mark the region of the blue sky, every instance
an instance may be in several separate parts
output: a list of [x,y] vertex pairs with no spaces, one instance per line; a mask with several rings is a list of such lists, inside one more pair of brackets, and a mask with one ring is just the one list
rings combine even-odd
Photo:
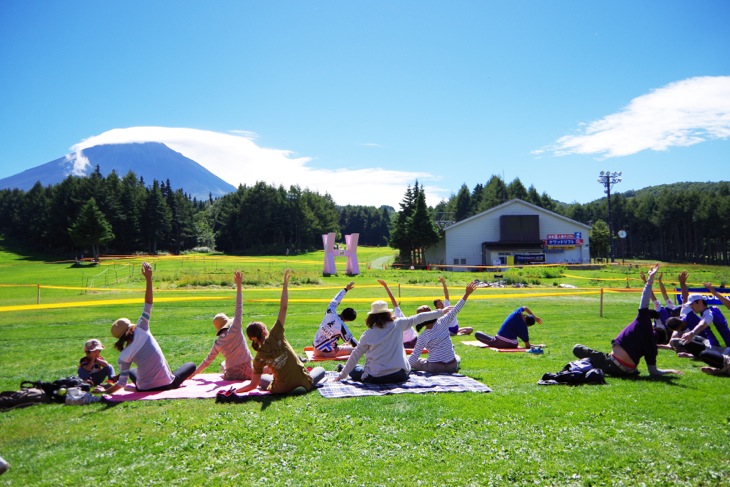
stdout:
[[4,0],[0,3],[0,179],[68,154],[79,163],[78,150],[100,143],[159,140],[201,163],[234,185],[262,180],[273,184],[296,185],[331,194],[338,204],[399,204],[408,184],[423,183],[431,206],[467,185],[470,189],[498,174],[509,184],[515,177],[560,201],[585,203],[604,196],[597,177],[601,170],[622,171],[624,180],[613,189],[620,192],[676,181],[724,181],[730,154],[730,1],[428,1],[196,1],[134,1],[116,2]]

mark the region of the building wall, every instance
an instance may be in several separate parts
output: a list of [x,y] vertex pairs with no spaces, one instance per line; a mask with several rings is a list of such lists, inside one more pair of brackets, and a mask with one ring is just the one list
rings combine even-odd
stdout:
[[[494,258],[510,253],[544,253],[546,263],[559,263],[563,262],[576,263],[589,262],[589,226],[566,218],[520,200],[512,200],[504,204],[446,228],[444,240],[426,253],[430,263],[442,263],[446,265],[463,266],[465,267],[454,267],[453,270],[468,270],[469,266],[492,265]],[[571,234],[581,231],[584,244],[570,249],[563,247],[562,251],[542,249],[524,249],[516,248],[495,250],[482,257],[482,242],[496,242],[500,240],[500,215],[539,215],[540,239],[546,239],[548,234]]]

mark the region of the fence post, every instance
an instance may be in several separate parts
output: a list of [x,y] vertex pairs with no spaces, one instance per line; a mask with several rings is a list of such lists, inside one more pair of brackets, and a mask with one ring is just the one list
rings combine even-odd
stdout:
[[600,293],[600,306],[599,317],[603,317],[603,312],[604,294],[604,290],[605,289],[601,288]]

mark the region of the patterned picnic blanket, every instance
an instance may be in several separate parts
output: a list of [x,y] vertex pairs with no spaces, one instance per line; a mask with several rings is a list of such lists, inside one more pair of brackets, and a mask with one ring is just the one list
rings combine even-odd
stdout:
[[407,382],[400,384],[371,384],[354,381],[349,379],[338,382],[333,381],[338,376],[338,372],[327,372],[325,378],[317,387],[321,395],[326,398],[334,398],[393,394],[410,393],[449,392],[492,392],[490,388],[472,378],[459,374],[431,374],[424,372],[412,371]]

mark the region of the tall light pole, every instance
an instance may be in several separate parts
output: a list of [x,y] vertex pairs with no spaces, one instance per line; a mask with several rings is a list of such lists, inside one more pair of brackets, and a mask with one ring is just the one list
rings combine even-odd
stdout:
[[611,262],[614,262],[614,240],[611,211],[611,189],[613,185],[622,181],[621,177],[622,173],[620,172],[601,171],[598,180],[604,187],[607,195],[608,215],[608,222],[610,238],[610,258]]

